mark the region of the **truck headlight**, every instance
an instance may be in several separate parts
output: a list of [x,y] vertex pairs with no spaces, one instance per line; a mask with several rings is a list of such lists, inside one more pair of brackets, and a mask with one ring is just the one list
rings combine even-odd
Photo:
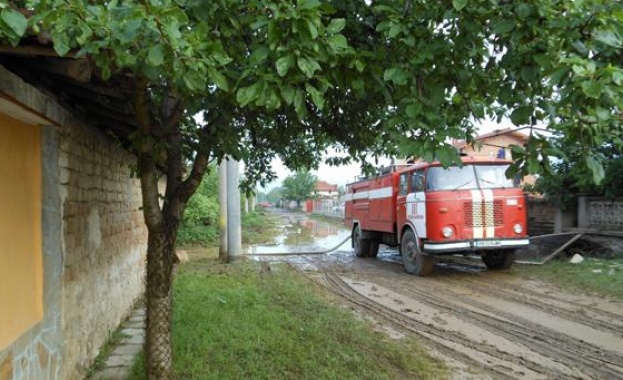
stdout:
[[523,228],[521,224],[520,223],[516,223],[514,226],[514,232],[517,234],[521,234],[523,232]]
[[453,229],[450,227],[447,226],[442,229],[442,233],[445,238],[450,238],[453,234]]

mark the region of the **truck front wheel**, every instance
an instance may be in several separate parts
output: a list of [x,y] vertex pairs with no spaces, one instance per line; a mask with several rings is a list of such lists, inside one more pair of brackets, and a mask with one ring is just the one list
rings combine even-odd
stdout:
[[371,249],[371,241],[367,239],[362,238],[362,232],[358,225],[356,226],[352,233],[353,246],[355,251],[355,255],[358,257],[368,257]]
[[494,250],[492,251],[487,251],[482,254],[482,259],[487,268],[493,270],[505,269],[509,269],[514,264],[515,260],[515,250]]
[[427,254],[423,253],[413,231],[409,229],[403,234],[400,249],[402,255],[404,267],[408,273],[423,276],[429,275],[432,271],[435,263],[435,258]]

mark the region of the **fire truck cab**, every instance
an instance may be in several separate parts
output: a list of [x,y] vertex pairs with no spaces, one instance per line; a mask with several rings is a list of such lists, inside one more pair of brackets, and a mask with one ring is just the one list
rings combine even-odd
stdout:
[[523,192],[516,181],[506,178],[505,173],[512,161],[492,158],[484,160],[461,156],[462,165],[444,169],[438,162],[393,166],[373,178],[368,178],[346,185],[345,222],[352,230],[352,244],[357,257],[376,257],[380,244],[398,246],[406,271],[421,276],[431,274],[437,255],[476,253],[481,256],[488,269],[507,269],[513,265],[515,257],[514,250],[529,244],[526,222],[526,210]]

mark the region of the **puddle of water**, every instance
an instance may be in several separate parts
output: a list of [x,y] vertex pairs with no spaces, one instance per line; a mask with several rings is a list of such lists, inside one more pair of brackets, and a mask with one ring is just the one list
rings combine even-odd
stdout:
[[[296,215],[284,216],[284,223],[281,228],[281,233],[275,239],[275,244],[263,245],[251,245],[246,248],[245,253],[252,255],[298,254],[323,251],[328,249],[333,248],[350,235],[349,230],[344,226],[339,225],[313,219],[309,219],[303,215]],[[346,241],[337,248],[344,250],[350,249],[350,242]]]

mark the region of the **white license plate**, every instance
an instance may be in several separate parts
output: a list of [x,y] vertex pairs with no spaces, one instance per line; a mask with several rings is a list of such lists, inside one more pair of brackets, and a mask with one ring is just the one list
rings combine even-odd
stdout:
[[475,247],[497,247],[501,246],[501,241],[475,241],[474,244]]

